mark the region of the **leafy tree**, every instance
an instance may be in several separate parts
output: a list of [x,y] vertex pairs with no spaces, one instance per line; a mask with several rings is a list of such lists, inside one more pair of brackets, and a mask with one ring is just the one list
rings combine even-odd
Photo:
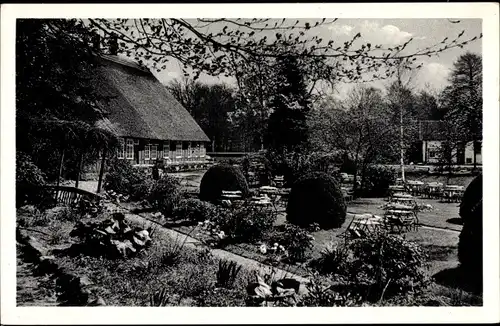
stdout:
[[307,143],[307,131],[306,116],[310,109],[310,102],[307,92],[303,73],[300,68],[296,59],[292,57],[277,60],[277,77],[275,94],[272,98],[270,105],[273,110],[269,118],[267,134],[267,142],[269,147],[274,150],[280,150],[284,149],[290,152],[303,150]]
[[[353,159],[354,164],[354,176],[361,175],[363,181],[366,168],[373,163],[393,162],[399,151],[399,126],[391,122],[392,113],[379,89],[357,86],[350,93],[347,99],[342,103],[330,102],[333,106],[327,105],[313,110],[309,116],[308,123],[311,131],[312,143],[316,144],[316,149],[331,152],[338,152],[342,156]],[[356,190],[357,186],[355,180],[353,185]]]
[[27,153],[35,159],[34,163],[47,173],[48,177],[54,178],[59,171],[59,164],[65,152],[65,159],[77,163],[83,153],[96,156],[99,149],[112,146],[115,142],[115,138],[112,134],[96,127],[95,123],[105,115],[100,106],[104,99],[95,92],[93,73],[97,64],[91,49],[92,35],[79,20],[53,20],[23,19],[17,21],[16,54],[16,137],[17,151]]
[[[293,57],[319,59],[325,70],[335,71],[336,80],[352,82],[364,79],[381,79],[388,78],[394,74],[396,65],[413,65],[417,57],[432,56],[452,48],[462,47],[468,43],[482,37],[482,34],[468,39],[463,39],[464,31],[455,37],[448,36],[442,41],[426,48],[406,53],[413,38],[401,45],[388,47],[362,41],[362,36],[359,32],[350,40],[340,44],[330,39],[323,39],[316,35],[311,35],[308,31],[335,24],[337,19],[304,20],[286,19],[231,19],[227,18],[209,19],[146,19],[90,19],[86,21],[91,28],[99,31],[105,36],[115,35],[120,43],[120,51],[159,70],[166,68],[164,64],[174,57],[190,69],[196,78],[203,71],[212,75],[223,74],[227,76],[235,76],[235,67],[265,58]],[[190,73],[186,68],[185,74]]]
[[[462,136],[461,140],[465,142],[469,141],[473,141],[474,153],[479,151],[480,142],[482,139],[482,59],[479,55],[468,52],[459,57],[457,61],[455,62],[449,79],[450,85],[445,88],[442,94],[442,98],[443,106],[448,110],[445,119],[455,126],[458,132]],[[476,155],[474,155],[473,163],[476,168]]]
[[234,96],[234,90],[225,84],[212,84],[214,85],[205,84],[192,80],[179,81],[175,80],[168,85],[167,87],[172,93],[190,113],[207,135],[212,141],[212,151],[228,149],[232,139],[232,125],[229,119],[229,115],[236,109],[236,100]]

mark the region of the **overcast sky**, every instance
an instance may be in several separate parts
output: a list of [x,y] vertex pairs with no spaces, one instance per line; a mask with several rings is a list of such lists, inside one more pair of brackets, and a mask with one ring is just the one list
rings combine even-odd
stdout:
[[[461,19],[459,23],[452,23],[446,19],[339,19],[334,24],[310,30],[308,33],[312,35],[318,35],[325,40],[332,39],[336,42],[344,42],[360,31],[362,40],[374,44],[391,45],[402,44],[410,38],[414,38],[408,51],[423,48],[440,42],[446,37],[453,39],[464,29],[464,39],[479,35],[482,31],[481,19]],[[414,79],[414,86],[418,89],[425,88],[427,84],[432,88],[439,90],[447,84],[447,79],[450,69],[459,56],[468,51],[481,54],[482,50],[481,39],[468,45],[461,49],[459,48],[448,50],[438,56],[428,57],[420,59],[425,65]],[[160,81],[165,84],[174,79],[182,76],[180,64],[172,60],[165,70],[156,74]],[[226,82],[231,83],[231,79],[202,75],[200,80],[207,83]],[[352,84],[338,84],[336,96],[343,98],[348,91]],[[378,82],[375,86],[383,87],[382,83]]]

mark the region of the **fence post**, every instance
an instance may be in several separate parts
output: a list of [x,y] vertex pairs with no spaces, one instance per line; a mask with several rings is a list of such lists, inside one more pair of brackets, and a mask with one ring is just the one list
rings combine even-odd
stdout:
[[106,153],[106,149],[103,149],[102,159],[100,169],[99,177],[98,182],[97,193],[100,193],[101,189],[102,182],[104,170],[105,161]]

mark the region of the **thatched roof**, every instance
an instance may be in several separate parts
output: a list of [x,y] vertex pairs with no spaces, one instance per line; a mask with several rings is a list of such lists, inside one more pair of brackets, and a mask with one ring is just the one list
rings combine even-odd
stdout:
[[117,136],[163,140],[200,141],[211,141],[189,113],[158,80],[150,71],[129,60],[107,55],[99,58],[100,65],[96,74],[96,86],[99,93],[109,98],[108,101],[103,102],[103,111],[107,112],[107,118],[99,122],[101,126],[114,132]]

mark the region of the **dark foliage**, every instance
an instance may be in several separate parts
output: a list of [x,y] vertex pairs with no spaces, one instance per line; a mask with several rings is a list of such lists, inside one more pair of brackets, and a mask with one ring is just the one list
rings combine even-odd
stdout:
[[156,208],[165,216],[171,216],[175,207],[179,201],[181,196],[178,180],[168,175],[163,175],[162,179],[155,181],[150,192],[147,198],[148,202],[155,208]]
[[292,186],[287,207],[287,220],[293,224],[304,227],[316,222],[322,229],[340,228],[344,222],[346,214],[346,207],[340,187],[334,179],[325,173],[319,172],[313,172],[298,179]]
[[265,154],[261,153],[246,155],[243,159],[241,163],[242,172],[243,172],[248,183],[257,182],[260,186],[266,185],[270,185],[272,179],[273,173],[271,162],[267,158]]
[[16,156],[16,207],[20,207],[29,204],[34,204],[38,206],[49,206],[52,202],[51,197],[49,192],[43,190],[39,187],[46,184],[45,175],[32,161],[29,155],[17,151]]
[[138,200],[146,198],[149,193],[149,188],[152,184],[148,180],[146,174],[142,171],[133,167],[129,161],[116,159],[111,161],[109,165],[110,167],[105,179],[104,185],[104,189],[108,191],[112,190],[117,193],[131,197],[132,200]]
[[250,205],[243,205],[241,208],[226,210],[217,215],[215,223],[221,231],[223,231],[228,237],[226,241],[237,243],[251,243],[262,239],[265,233],[269,231],[273,225],[276,219],[276,214],[268,209],[257,207]]
[[288,261],[293,263],[298,262],[304,262],[308,257],[313,246],[312,240],[313,240],[312,236],[305,230],[297,226],[289,224],[286,224],[282,233],[273,238],[274,241],[284,246],[287,251],[288,255]]
[[243,174],[239,168],[231,165],[223,164],[219,164],[209,168],[202,178],[200,185],[200,198],[201,200],[214,202],[220,199],[223,190],[230,191],[241,191],[244,197],[248,196],[249,191],[247,182]]
[[277,76],[280,80],[276,84],[275,96],[272,99],[271,106],[274,110],[269,117],[266,139],[269,148],[278,149],[278,150],[285,149],[292,151],[302,148],[306,145],[308,137],[306,120],[307,112],[311,109],[305,82],[305,73],[302,71],[296,58],[292,57],[285,57],[278,59],[276,68],[279,72]]
[[382,197],[386,196],[389,188],[389,185],[393,184],[396,180],[397,175],[395,170],[389,167],[381,166],[372,166],[367,167],[364,172],[362,188],[361,191],[363,196],[368,197]]
[[177,219],[187,219],[191,221],[196,222],[208,220],[212,219],[216,216],[217,212],[217,207],[210,203],[202,201],[198,199],[192,198],[180,200],[176,206],[173,211],[173,216]]
[[463,223],[462,231],[459,238],[458,251],[458,257],[463,270],[477,285],[482,286],[483,260],[483,251],[482,246],[483,234],[482,229],[483,225],[482,190],[482,174],[479,174],[468,186],[464,194],[460,207],[460,213]]
[[65,161],[72,167],[78,164],[82,152],[87,153],[86,160],[97,159],[97,151],[116,142],[116,138],[111,134],[95,127],[95,122],[102,118],[104,114],[99,107],[106,99],[96,93],[93,78],[96,62],[90,46],[91,34],[81,21],[74,19],[18,19],[16,27],[16,150],[26,152],[36,159],[34,163],[51,179],[57,178],[61,154],[64,150]]

